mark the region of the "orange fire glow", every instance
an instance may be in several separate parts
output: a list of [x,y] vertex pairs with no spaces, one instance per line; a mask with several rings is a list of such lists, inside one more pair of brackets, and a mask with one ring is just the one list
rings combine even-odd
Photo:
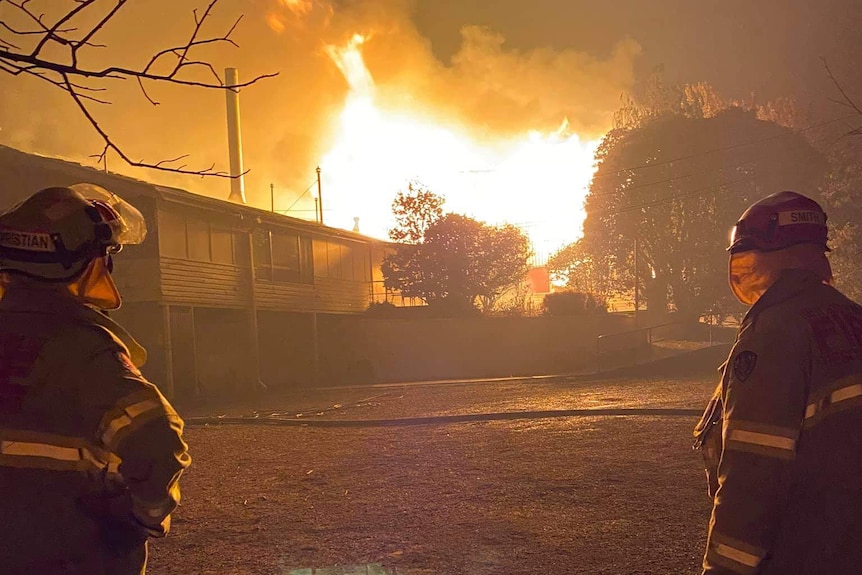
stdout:
[[303,16],[309,13],[314,8],[313,0],[280,0],[281,5],[285,7],[298,16]]
[[404,190],[408,181],[415,179],[446,199],[444,210],[458,212],[492,224],[512,223],[520,227],[530,236],[539,260],[566,244],[580,237],[584,218],[583,201],[594,170],[593,157],[599,141],[584,141],[568,130],[568,122],[564,120],[558,130],[551,133],[531,132],[516,138],[490,143],[480,142],[471,135],[467,126],[447,125],[411,110],[380,109],[375,98],[375,83],[363,60],[362,47],[368,38],[356,34],[346,45],[327,47],[327,52],[349,83],[349,93],[338,121],[336,142],[321,161],[326,224],[350,229],[356,216],[360,217],[361,232],[384,238],[392,222],[389,204],[398,190]]

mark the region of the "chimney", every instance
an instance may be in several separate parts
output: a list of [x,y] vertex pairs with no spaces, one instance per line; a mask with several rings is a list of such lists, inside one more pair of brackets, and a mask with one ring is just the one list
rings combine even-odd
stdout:
[[237,68],[225,68],[227,119],[229,156],[231,191],[228,200],[246,205],[244,186],[241,133],[239,103],[239,90],[232,87],[239,84]]

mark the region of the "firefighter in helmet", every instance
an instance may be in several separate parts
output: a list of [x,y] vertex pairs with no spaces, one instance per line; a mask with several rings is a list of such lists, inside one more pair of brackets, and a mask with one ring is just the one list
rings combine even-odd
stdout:
[[707,575],[858,574],[862,563],[862,480],[862,308],[831,286],[832,274],[828,259],[826,215],[815,201],[794,192],[780,192],[754,203],[742,216],[734,228],[730,247],[729,282],[735,297],[751,307],[740,326],[737,340],[723,369],[722,381],[694,433],[705,457],[713,501],[703,573]]
[[5,574],[144,574],[147,538],[164,536],[170,527],[170,515],[180,500],[178,479],[190,461],[182,435],[182,420],[156,387],[147,381],[138,369],[145,360],[145,350],[103,312],[120,307],[121,298],[111,277],[113,256],[124,245],[142,243],[146,233],[145,221],[137,210],[113,194],[91,184],[43,189],[0,216],[0,266],[5,290],[0,304],[0,513],[0,570]]

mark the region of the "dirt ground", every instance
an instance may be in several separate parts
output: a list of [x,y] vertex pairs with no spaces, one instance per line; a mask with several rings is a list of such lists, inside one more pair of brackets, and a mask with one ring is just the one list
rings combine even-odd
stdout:
[[[194,462],[183,478],[183,500],[169,538],[152,542],[149,574],[288,574],[346,575],[372,573],[426,574],[698,574],[709,511],[701,463],[690,447],[695,417],[674,409],[701,408],[715,382],[714,376],[673,380],[619,380],[599,382],[522,382],[473,385],[396,387],[318,392],[261,400],[230,409],[208,409],[212,414],[275,416],[311,422],[306,426],[230,425],[190,425],[186,432]],[[359,420],[476,413],[615,407],[668,408],[668,415],[589,416],[415,425],[329,428],[313,426],[315,420]],[[208,410],[188,410],[189,419]]]

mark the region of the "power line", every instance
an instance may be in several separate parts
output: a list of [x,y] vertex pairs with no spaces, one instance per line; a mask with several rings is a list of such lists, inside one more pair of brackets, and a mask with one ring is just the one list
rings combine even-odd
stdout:
[[704,173],[726,170],[734,170],[756,163],[758,160],[750,160],[730,167],[722,166],[695,171],[685,174],[671,177],[663,180],[652,182],[646,182],[622,188],[621,190],[610,190],[598,193],[589,192],[587,197],[593,198],[615,195],[621,192],[627,192],[631,190],[672,182],[681,179],[687,178]]
[[[646,182],[627,187],[617,190],[610,190],[598,193],[593,192],[589,192],[585,199],[602,197],[615,195],[637,189],[667,183],[705,173],[724,170],[731,171],[756,163],[758,160],[749,160],[729,167],[722,166],[700,170],[654,182]],[[832,139],[832,135],[828,135],[809,142],[812,146],[828,139]],[[845,117],[829,121],[821,124],[833,123],[847,118]],[[779,136],[774,136],[762,140],[759,142],[775,139]],[[844,134],[841,138],[845,137],[853,131]],[[659,164],[650,164],[650,167],[661,165]],[[817,126],[810,126],[807,130],[812,129]],[[669,159],[665,164],[674,161]],[[782,136],[787,136],[790,134],[783,134]],[[693,155],[688,157],[691,158],[696,157]],[[736,145],[733,147],[740,147]]]
[[777,134],[767,137],[761,139],[738,143],[678,157],[653,163],[645,163],[603,174],[596,174],[593,179],[601,177],[609,177],[623,173],[670,164],[676,162],[695,158],[715,153],[761,143],[781,138],[788,137],[802,133],[854,117],[856,115],[848,115],[826,121],[820,122],[798,130],[789,130],[785,133]]
[[[302,194],[300,194],[287,210],[277,210],[280,212],[290,212],[295,205],[299,202],[299,200],[303,198],[305,194],[309,192],[314,185],[318,184],[316,180],[310,184]],[[310,210],[302,210],[305,211],[312,211]]]
[[[724,182],[717,185],[706,186],[678,194],[675,194],[640,204],[626,206],[619,208],[587,212],[587,216],[594,215],[615,215],[649,207],[666,204],[676,200],[695,196],[712,191],[718,191],[723,189],[725,193],[730,190],[729,186],[736,184],[742,184],[754,181],[765,174],[771,173],[780,170],[777,168],[773,170],[763,171],[745,178]],[[806,163],[810,164],[814,160],[810,160]]]

